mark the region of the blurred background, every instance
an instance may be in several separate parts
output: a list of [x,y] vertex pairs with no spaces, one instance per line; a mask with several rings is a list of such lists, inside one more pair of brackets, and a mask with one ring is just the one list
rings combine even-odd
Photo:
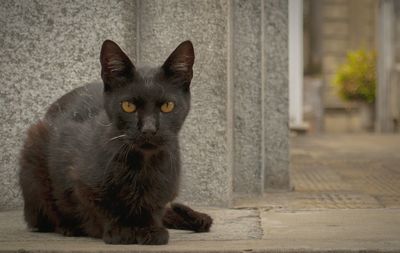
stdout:
[[399,133],[400,107],[400,28],[400,1],[388,0],[296,0],[289,3],[289,108],[291,136],[290,141],[291,180],[294,190],[293,194],[271,195],[266,199],[276,202],[278,206],[289,206],[294,209],[299,208],[347,209],[400,208],[400,137]]
[[[293,13],[299,10],[297,24],[293,25],[292,35],[302,37],[303,46],[293,50],[302,49],[302,55],[298,51],[292,52],[292,56],[302,58],[292,69],[303,68],[301,74],[297,71],[297,76],[292,76],[291,89],[291,101],[290,113],[292,130],[305,131],[310,134],[321,133],[342,133],[383,132],[387,133],[399,131],[400,103],[399,63],[400,43],[399,17],[400,5],[399,1],[359,0],[344,1],[338,0],[305,0],[291,4],[299,4],[293,7]],[[299,78],[303,81],[302,85],[296,83]],[[303,88],[294,87],[296,84]],[[303,99],[302,104],[297,100]]]

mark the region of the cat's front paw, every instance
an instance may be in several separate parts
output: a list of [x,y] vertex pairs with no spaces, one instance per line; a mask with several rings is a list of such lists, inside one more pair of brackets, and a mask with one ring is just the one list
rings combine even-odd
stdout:
[[199,213],[198,211],[198,216],[193,222],[194,231],[197,232],[209,232],[213,222],[213,219],[208,215],[204,213]]
[[77,228],[67,227],[62,227],[60,226],[55,229],[55,232],[64,235],[62,236],[70,237],[74,237],[85,236],[86,234],[81,230]]
[[103,234],[103,241],[108,244],[135,244],[137,243],[135,230],[133,228],[123,227],[113,227],[105,230]]
[[145,227],[147,228],[142,228],[138,231],[136,236],[138,245],[139,244],[148,245],[160,245],[167,244],[169,239],[169,235],[168,230],[162,227]]
[[213,220],[208,214],[195,211],[187,206],[177,203],[173,203],[172,206],[173,211],[175,212],[183,218],[188,225],[190,229],[196,232],[209,232],[213,222]]

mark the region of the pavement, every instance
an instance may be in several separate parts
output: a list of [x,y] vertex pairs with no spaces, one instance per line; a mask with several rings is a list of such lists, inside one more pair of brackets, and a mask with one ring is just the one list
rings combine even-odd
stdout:
[[26,230],[21,210],[0,212],[0,252],[331,252],[400,252],[400,135],[339,135],[335,136],[296,137],[291,140],[291,174],[294,192],[283,192],[267,193],[257,198],[237,197],[231,209],[213,208],[198,208],[202,211],[209,213],[214,219],[214,224],[210,233],[193,233],[184,231],[170,230],[170,244],[162,246],[117,245],[106,245],[101,240],[86,238],[63,237],[52,233],[33,233]]

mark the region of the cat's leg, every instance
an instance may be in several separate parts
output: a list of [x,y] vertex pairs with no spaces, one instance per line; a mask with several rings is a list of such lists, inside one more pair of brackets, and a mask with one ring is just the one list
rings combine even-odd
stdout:
[[69,217],[64,214],[61,220],[55,229],[55,232],[63,235],[69,237],[74,237],[87,236],[87,234],[82,228],[79,220],[75,219],[77,218]]
[[158,245],[167,244],[169,239],[169,234],[166,228],[164,228],[161,221],[162,217],[162,212],[160,211],[152,214],[148,213],[130,219],[134,221],[132,225],[125,222],[116,222],[110,221],[105,224],[104,227],[103,239],[105,243],[110,244],[133,244],[154,245]]
[[138,244],[149,245],[160,245],[167,244],[169,240],[169,232],[164,226],[162,221],[165,211],[164,209],[160,209],[160,210],[152,212],[149,221],[148,225],[139,228],[136,233],[137,242]]
[[84,218],[82,222],[82,227],[86,234],[91,237],[98,238],[102,238],[103,234],[103,226],[102,222],[103,218],[98,215],[96,211],[91,207],[89,207],[82,211]]
[[103,230],[103,234],[102,238],[105,243],[110,244],[135,244],[137,243],[136,236],[136,230],[134,227],[126,226],[121,225],[116,222],[111,221],[107,221],[104,225]]
[[112,224],[107,224],[104,228],[103,241],[108,244],[131,244],[154,245],[160,245],[167,244],[169,239],[169,234],[166,228],[159,226],[152,225],[143,227],[129,226],[123,226]]
[[213,221],[211,217],[207,214],[195,211],[189,207],[182,204],[176,203],[171,203],[169,207],[167,207],[163,220],[164,225],[168,228],[173,229],[189,230],[197,232],[207,232],[209,231]]
[[[136,235],[137,228],[131,222],[136,220],[136,217],[127,219],[121,220],[121,216],[118,214],[114,214],[114,217],[112,217],[109,212],[109,215],[103,217],[103,230],[102,228],[103,233],[102,238],[105,243],[110,244],[137,244]],[[106,209],[105,212],[100,213],[107,213]]]
[[22,149],[19,162],[20,162],[19,182],[22,190],[22,194],[24,201],[24,216],[28,226],[31,230],[41,232],[49,232],[54,230],[59,220],[52,194],[51,184],[48,173],[47,163],[45,150],[48,142],[49,133],[47,124],[40,120],[37,124],[33,125],[29,128],[26,140]]
[[67,237],[75,237],[86,236],[87,234],[81,230],[81,229],[77,227],[73,227],[66,225],[61,225],[56,227],[55,232],[63,235]]
[[138,244],[147,245],[163,245],[168,243],[169,239],[169,234],[168,230],[164,227],[160,226],[147,226],[149,227],[139,228],[136,233],[137,242]]

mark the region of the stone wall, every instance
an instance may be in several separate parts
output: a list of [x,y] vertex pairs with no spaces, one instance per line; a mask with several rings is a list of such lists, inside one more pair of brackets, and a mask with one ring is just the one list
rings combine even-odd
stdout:
[[40,1],[7,0],[0,3],[0,72],[3,82],[0,92],[2,128],[1,126],[0,209],[9,209],[21,206],[17,175],[17,156],[27,127],[42,115],[49,104],[64,93],[87,82],[100,78],[99,51],[102,41],[108,38],[117,42],[131,57],[137,65],[160,65],[180,42],[189,39],[194,43],[196,56],[192,88],[193,103],[191,111],[181,134],[183,158],[183,176],[180,200],[199,205],[229,206],[235,194],[260,194],[267,189],[289,189],[288,151],[287,50],[287,1],[259,1],[231,0],[185,1],[181,0],[161,1],[59,1],[44,0]]
[[118,41],[129,54],[135,57],[135,1],[82,1],[46,0],[40,1],[6,0],[0,2],[0,74],[1,78],[0,99],[1,130],[0,135],[0,155],[0,209],[8,209],[20,206],[21,202],[17,176],[18,167],[17,158],[27,127],[38,119],[43,116],[48,105],[66,92],[87,82],[100,79],[100,72],[99,53],[102,41],[108,38]]

